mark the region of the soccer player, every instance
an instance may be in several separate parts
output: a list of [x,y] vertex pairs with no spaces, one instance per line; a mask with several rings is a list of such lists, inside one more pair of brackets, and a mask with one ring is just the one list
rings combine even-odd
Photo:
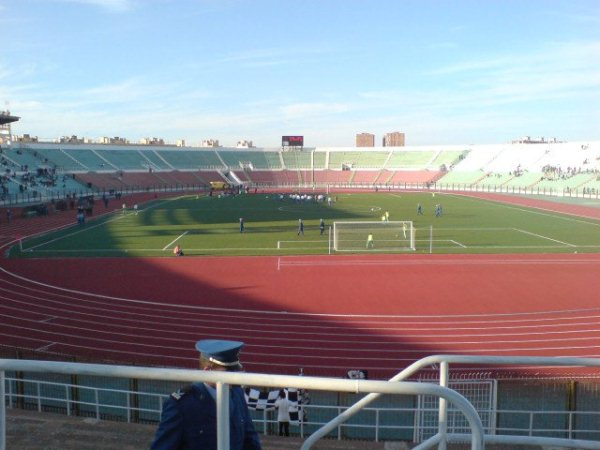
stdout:
[[321,218],[320,221],[319,227],[320,231],[320,235],[323,235],[324,233],[325,227],[325,223],[323,218]]
[[298,230],[297,234],[300,235],[300,234],[304,235],[304,223],[302,219],[299,219],[298,226]]
[[243,233],[245,229],[244,220],[243,218],[239,218],[239,223],[240,233]]
[[389,211],[385,211],[385,221],[388,222],[389,222]]
[[402,227],[403,231],[403,235],[406,240],[407,237],[407,224],[405,223],[403,223]]
[[367,238],[366,247],[367,249],[372,248],[374,248],[374,243],[373,234],[371,233],[369,233]]
[[421,204],[419,203],[418,202],[417,209],[417,215],[423,215],[423,209]]

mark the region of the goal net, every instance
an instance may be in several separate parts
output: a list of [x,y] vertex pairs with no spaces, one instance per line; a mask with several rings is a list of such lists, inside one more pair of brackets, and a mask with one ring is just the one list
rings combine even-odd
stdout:
[[415,251],[415,231],[412,221],[339,221],[333,223],[333,250],[340,252],[344,251],[355,252],[388,252],[411,251]]

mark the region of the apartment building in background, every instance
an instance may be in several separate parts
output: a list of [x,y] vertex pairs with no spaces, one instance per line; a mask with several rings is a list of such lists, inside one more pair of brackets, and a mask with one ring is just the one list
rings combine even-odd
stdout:
[[368,133],[361,133],[356,135],[356,147],[374,147],[375,143],[375,135]]
[[386,133],[383,138],[382,143],[383,147],[400,147],[405,146],[405,134],[400,132],[392,132],[390,133]]

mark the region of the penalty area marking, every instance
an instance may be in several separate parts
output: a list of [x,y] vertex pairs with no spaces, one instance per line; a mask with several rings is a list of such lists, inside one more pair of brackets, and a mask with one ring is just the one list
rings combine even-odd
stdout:
[[98,227],[103,226],[107,223],[117,220],[121,219],[126,216],[121,215],[111,219],[107,220],[100,223],[84,227],[78,230],[41,243],[40,244],[25,248],[24,251],[32,252],[34,250],[47,245],[63,239],[71,237]]
[[179,236],[164,247],[162,250],[163,251],[167,250],[169,247],[177,241],[184,236],[189,233],[189,229],[188,231],[186,231]]
[[455,240],[451,240],[449,241],[463,248],[468,248],[467,246]]
[[535,233],[524,230],[517,228],[513,228],[515,231],[523,233],[529,235],[552,241],[561,244],[571,247],[577,247],[576,245],[565,242],[558,240],[545,236]]
[[[281,244],[290,243],[300,244],[309,243],[321,243],[325,246],[326,243],[320,240],[307,240],[299,241],[286,240],[282,241],[277,241],[277,250],[281,250]],[[295,250],[299,248],[297,247],[288,248],[288,249],[293,250]],[[320,247],[318,246],[314,247],[310,247],[309,249],[316,248]]]

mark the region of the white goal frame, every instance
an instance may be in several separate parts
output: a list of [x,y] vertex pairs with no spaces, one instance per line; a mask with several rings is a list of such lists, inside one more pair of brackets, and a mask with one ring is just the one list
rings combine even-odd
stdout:
[[[416,251],[415,240],[416,231],[412,221],[335,221],[330,235],[332,238],[332,250],[336,252],[391,252],[412,251]],[[340,239],[340,234],[346,230],[353,230],[353,235],[351,240],[345,239]],[[372,246],[368,244],[367,239],[369,235],[373,235],[373,241]],[[344,244],[344,241],[351,243],[347,248]]]

